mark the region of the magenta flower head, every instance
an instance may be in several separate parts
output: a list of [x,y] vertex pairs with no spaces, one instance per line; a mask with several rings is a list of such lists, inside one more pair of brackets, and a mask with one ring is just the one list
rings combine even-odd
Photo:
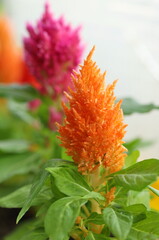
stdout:
[[58,95],[63,93],[71,83],[70,77],[72,70],[76,68],[80,62],[81,56],[84,48],[81,43],[80,34],[79,36],[80,27],[73,29],[70,25],[66,24],[63,18],[55,19],[50,12],[48,3],[45,6],[45,11],[41,19],[40,19],[35,27],[29,24],[27,25],[27,29],[29,36],[24,39],[25,56],[25,60],[30,69],[30,71],[37,80],[40,85],[40,91],[44,94],[48,94],[55,99]]

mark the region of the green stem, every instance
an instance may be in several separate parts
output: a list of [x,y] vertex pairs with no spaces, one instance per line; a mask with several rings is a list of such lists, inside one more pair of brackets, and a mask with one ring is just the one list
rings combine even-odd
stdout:
[[84,211],[87,217],[91,216],[90,215],[90,213],[88,209],[84,204],[82,207],[82,208]]

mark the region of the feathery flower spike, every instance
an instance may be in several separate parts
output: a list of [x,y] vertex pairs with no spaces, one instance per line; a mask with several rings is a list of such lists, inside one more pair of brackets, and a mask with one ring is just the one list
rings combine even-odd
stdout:
[[74,89],[69,88],[69,93],[66,93],[66,97],[68,98],[70,107],[67,107],[63,102],[63,106],[66,117],[63,126],[59,125],[59,131],[60,135],[59,137],[62,143],[61,145],[67,149],[67,154],[70,155],[78,166],[79,171],[84,174],[94,172],[99,166],[103,166],[105,168],[111,173],[120,170],[123,166],[126,154],[125,153],[126,149],[122,144],[126,126],[123,122],[123,113],[120,107],[121,101],[115,103],[114,88],[115,88],[116,80],[105,88],[105,73],[102,74],[96,64],[91,59],[94,49],[93,48],[84,62],[84,64],[78,73],[74,72],[72,78],[74,86]]
[[50,12],[48,3],[46,4],[44,14],[35,27],[34,27],[29,24],[27,26],[29,36],[24,39],[25,56],[25,60],[29,67],[30,71],[37,80],[41,86],[40,91],[44,94],[48,94],[55,99],[58,95],[63,93],[63,91],[67,89],[68,85],[70,85],[70,77],[72,70],[76,68],[80,61],[81,56],[83,51],[83,47],[81,43],[79,34],[80,28],[73,29],[70,25],[66,24],[63,18],[58,19],[56,20]]

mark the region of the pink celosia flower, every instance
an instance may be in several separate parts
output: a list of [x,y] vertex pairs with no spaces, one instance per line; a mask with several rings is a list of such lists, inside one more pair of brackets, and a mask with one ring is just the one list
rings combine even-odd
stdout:
[[56,130],[56,124],[55,124],[56,122],[61,123],[62,123],[63,113],[61,111],[57,111],[54,107],[50,107],[49,110],[49,124],[48,124],[50,129],[55,130]]
[[25,59],[28,65],[33,76],[37,79],[41,86],[40,91],[44,94],[48,94],[55,98],[65,90],[66,90],[68,85],[70,85],[70,77],[72,70],[76,68],[80,61],[81,55],[83,51],[83,47],[81,44],[79,33],[80,27],[72,29],[70,25],[66,24],[63,18],[55,19],[52,15],[49,10],[49,6],[47,3],[45,6],[45,11],[42,17],[38,22],[36,26],[34,27],[29,24],[27,26],[29,37],[24,38],[25,55]]

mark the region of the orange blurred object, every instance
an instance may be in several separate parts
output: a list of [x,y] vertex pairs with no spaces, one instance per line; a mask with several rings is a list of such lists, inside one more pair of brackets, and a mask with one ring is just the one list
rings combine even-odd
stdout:
[[19,82],[21,77],[21,52],[19,48],[17,47],[12,30],[11,26],[8,20],[5,16],[0,16],[0,83],[3,83],[7,84]]
[[[155,194],[151,192],[152,198],[150,201],[150,206],[151,208],[159,211],[159,197]],[[152,186],[152,187],[158,190],[159,190],[159,177],[158,180],[150,186]]]
[[22,51],[18,46],[14,37],[13,30],[12,32],[12,27],[8,19],[4,16],[0,16],[0,83],[7,84],[18,83],[25,84],[29,84],[33,86],[34,87],[38,88],[39,86],[35,79],[30,73],[23,59],[23,55]]

